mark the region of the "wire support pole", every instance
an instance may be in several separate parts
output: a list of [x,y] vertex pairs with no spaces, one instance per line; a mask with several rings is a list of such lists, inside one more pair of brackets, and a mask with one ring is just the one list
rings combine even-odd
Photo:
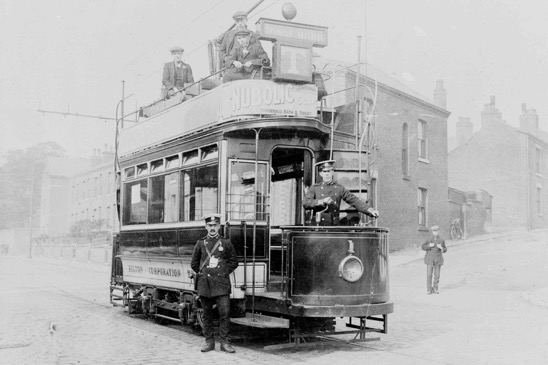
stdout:
[[258,155],[259,151],[258,147],[259,139],[259,135],[262,128],[257,128],[259,129],[254,129],[255,133],[255,167],[254,190],[254,210],[253,233],[253,239],[252,256],[253,254],[252,263],[252,318],[254,321],[255,309],[255,286],[256,248],[256,242],[257,216],[258,212],[257,208],[258,188]]

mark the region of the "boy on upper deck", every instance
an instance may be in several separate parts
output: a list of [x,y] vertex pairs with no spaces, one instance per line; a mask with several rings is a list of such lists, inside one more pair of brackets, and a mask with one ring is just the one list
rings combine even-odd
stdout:
[[236,39],[241,46],[233,48],[226,60],[226,66],[230,68],[225,73],[223,77],[223,82],[227,82],[235,80],[249,79],[252,75],[253,71],[263,66],[270,66],[270,60],[267,54],[262,47],[259,41],[255,42],[250,42],[250,31],[245,28],[241,28],[235,33]]

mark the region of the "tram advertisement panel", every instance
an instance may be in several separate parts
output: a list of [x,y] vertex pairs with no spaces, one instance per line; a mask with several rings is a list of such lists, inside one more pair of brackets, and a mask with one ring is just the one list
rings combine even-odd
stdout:
[[156,260],[122,257],[124,277],[125,281],[144,284],[150,284],[181,289],[193,289],[188,272],[190,269],[190,264],[183,264],[181,260],[174,259],[172,260]]
[[264,80],[245,80],[243,81],[236,81],[223,85],[221,101],[221,117],[228,118],[239,115],[262,114],[307,117],[316,117],[317,86],[313,84],[305,84],[299,85],[291,84],[275,83]]

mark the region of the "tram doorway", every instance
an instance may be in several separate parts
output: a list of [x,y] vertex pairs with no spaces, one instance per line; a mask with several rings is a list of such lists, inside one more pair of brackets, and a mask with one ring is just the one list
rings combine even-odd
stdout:
[[286,226],[303,225],[310,220],[310,212],[303,209],[302,203],[307,187],[311,187],[313,172],[313,155],[311,151],[305,148],[283,147],[277,147],[272,151],[271,160],[270,204],[271,208],[270,253],[270,283],[276,287],[276,283],[281,284],[283,280],[281,276],[284,270],[285,261],[282,257],[285,250],[282,241],[280,226]]
[[312,182],[312,160],[313,156],[310,150],[301,148],[276,147],[272,152],[271,197],[271,226],[276,227],[287,225],[303,225],[306,220],[305,212],[302,206],[302,201],[307,187],[311,186]]

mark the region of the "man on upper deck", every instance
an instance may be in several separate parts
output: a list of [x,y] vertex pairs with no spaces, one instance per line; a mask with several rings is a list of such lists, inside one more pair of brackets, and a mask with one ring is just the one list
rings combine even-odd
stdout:
[[162,83],[162,97],[167,98],[183,89],[185,83],[195,83],[190,65],[183,62],[182,58],[184,51],[183,47],[175,46],[170,49],[171,53],[173,56],[173,61],[165,64],[164,67]]
[[241,28],[235,33],[236,39],[240,46],[233,48],[226,60],[226,66],[230,67],[225,73],[223,77],[223,82],[227,82],[235,80],[247,79],[251,78],[253,71],[263,66],[270,66],[270,60],[267,54],[262,47],[259,41],[251,42],[251,34],[249,30],[245,28]]
[[339,215],[341,199],[343,200],[361,212],[374,218],[379,217],[379,212],[351,193],[343,186],[333,181],[334,166],[335,160],[328,160],[316,164],[319,170],[322,181],[311,186],[306,193],[303,202],[303,208],[313,210],[312,224],[323,226],[339,225],[340,221]]
[[226,32],[219,38],[218,43],[218,49],[219,57],[221,64],[221,68],[225,68],[227,64],[225,63],[226,59],[231,52],[234,47],[239,47],[239,44],[236,40],[236,33],[238,30],[245,29],[249,30],[250,34],[250,42],[258,42],[258,37],[256,33],[252,31],[247,28],[247,22],[248,20],[246,11],[238,11],[234,13],[233,17],[235,24],[235,28],[231,29]]

